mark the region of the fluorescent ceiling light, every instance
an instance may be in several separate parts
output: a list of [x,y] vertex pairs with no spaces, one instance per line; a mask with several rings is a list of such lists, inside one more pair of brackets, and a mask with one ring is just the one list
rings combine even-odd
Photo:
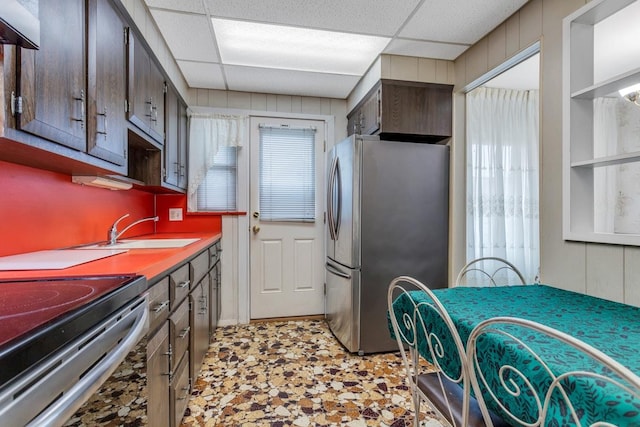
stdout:
[[101,188],[104,188],[114,190],[127,190],[132,188],[132,184],[127,182],[119,181],[111,178],[99,176],[72,176],[72,182],[79,184]]
[[268,68],[275,68],[352,75],[362,75],[390,41],[389,38],[337,32],[223,19],[212,18],[213,27],[220,51],[221,60],[224,64]]

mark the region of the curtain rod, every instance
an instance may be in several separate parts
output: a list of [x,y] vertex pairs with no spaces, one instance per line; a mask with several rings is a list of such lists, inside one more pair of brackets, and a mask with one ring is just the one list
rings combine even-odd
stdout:
[[304,130],[308,130],[317,131],[317,127],[313,126],[303,127],[298,127],[286,125],[278,125],[280,126],[273,125],[269,125],[261,123],[260,125],[259,123],[259,128],[272,129],[283,129]]

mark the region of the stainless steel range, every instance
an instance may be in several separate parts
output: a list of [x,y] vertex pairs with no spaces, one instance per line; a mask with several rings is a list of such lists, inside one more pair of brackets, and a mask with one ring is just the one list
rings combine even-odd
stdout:
[[117,367],[147,330],[148,298],[144,293],[147,285],[145,277],[123,275],[25,280],[0,281],[0,384],[0,416],[3,426],[22,426],[26,425],[55,426],[63,424],[89,396],[94,393]]

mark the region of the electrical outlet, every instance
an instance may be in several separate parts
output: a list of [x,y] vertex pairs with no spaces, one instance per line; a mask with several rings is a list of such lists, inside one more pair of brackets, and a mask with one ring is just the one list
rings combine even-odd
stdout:
[[183,219],[183,212],[182,208],[170,208],[169,211],[169,221],[182,221]]

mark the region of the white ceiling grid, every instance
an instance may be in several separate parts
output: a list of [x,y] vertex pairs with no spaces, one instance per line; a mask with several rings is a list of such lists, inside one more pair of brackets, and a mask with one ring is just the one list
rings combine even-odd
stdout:
[[[150,11],[190,87],[321,97],[346,98],[366,70],[380,53],[453,60],[521,7],[528,0],[325,0],[321,2],[314,0],[145,0]],[[375,39],[377,52],[357,68],[331,64],[333,59],[339,59],[335,50],[322,51],[320,47],[297,51],[299,61],[268,52],[269,42],[265,40],[264,44],[240,56],[223,44],[227,40],[222,31],[228,20],[239,21],[231,24],[260,23],[304,29],[323,30],[316,37],[323,38],[335,31],[345,34],[383,37],[388,39]],[[320,53],[319,58],[303,64],[306,52]],[[360,52],[357,46],[346,51],[355,53]],[[350,60],[349,55],[340,59]]]

